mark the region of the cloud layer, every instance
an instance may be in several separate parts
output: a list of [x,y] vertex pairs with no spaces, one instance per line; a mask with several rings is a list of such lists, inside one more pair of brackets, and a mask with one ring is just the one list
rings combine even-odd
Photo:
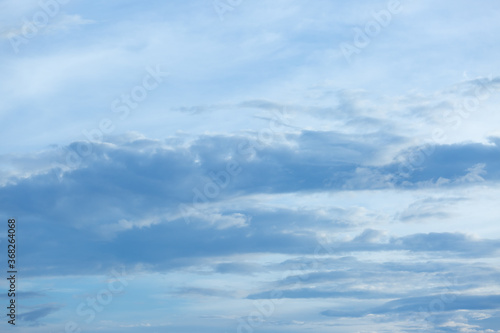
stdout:
[[[0,119],[4,125],[0,134],[0,215],[17,219],[22,290],[19,296],[19,325],[25,333],[65,331],[65,327],[107,332],[304,332],[500,332],[498,199],[500,192],[499,72],[496,46],[498,3],[475,5],[465,2],[362,1],[352,4],[335,1],[272,1],[109,2],[90,5],[80,1],[24,1],[15,4],[2,2],[2,69]],[[7,244],[6,231],[0,229],[0,246]],[[341,45],[355,48],[348,57]]]

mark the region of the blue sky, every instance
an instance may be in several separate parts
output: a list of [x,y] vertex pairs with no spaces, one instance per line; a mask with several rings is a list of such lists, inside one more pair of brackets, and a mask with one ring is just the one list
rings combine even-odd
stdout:
[[[500,4],[494,1],[336,1],[254,0],[130,1],[0,1],[1,78],[0,213],[4,220],[14,216],[18,221],[19,259],[18,332],[273,332],[500,332],[500,238],[498,200],[500,193],[500,84],[498,46]],[[7,229],[0,230],[0,244],[7,245]],[[11,329],[3,319],[0,329]]]

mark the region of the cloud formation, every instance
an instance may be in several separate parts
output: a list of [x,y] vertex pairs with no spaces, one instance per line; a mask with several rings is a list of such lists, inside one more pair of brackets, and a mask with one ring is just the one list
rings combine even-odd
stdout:
[[[19,256],[22,286],[18,319],[23,333],[61,332],[70,321],[83,330],[107,332],[284,332],[499,332],[498,294],[500,233],[497,229],[500,161],[498,44],[498,3],[473,4],[463,1],[361,1],[354,3],[320,0],[310,3],[295,0],[102,2],[24,1],[1,3],[1,73],[0,138],[0,215],[18,220]],[[124,288],[105,300],[108,285],[124,280]],[[356,50],[347,61],[341,46],[349,43]],[[0,247],[7,243],[6,230],[0,230]],[[119,267],[120,277],[109,274]],[[0,322],[1,332],[9,328]]]

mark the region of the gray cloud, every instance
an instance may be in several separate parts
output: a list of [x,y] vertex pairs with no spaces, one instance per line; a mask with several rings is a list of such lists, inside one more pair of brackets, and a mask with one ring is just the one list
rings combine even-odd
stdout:
[[39,320],[59,310],[61,307],[60,305],[50,304],[44,304],[46,305],[41,305],[36,307],[36,309],[26,312],[24,312],[18,315],[18,319],[22,321],[28,322],[32,325],[38,325],[40,324]]

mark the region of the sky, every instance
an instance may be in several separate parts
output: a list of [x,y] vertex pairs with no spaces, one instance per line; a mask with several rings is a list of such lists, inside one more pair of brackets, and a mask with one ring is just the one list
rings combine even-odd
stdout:
[[[349,2],[337,0],[222,0],[158,1],[0,0],[0,125],[0,215],[5,222],[0,231],[2,276],[6,276],[7,219],[17,220],[17,316],[15,329],[2,318],[0,330],[31,333],[78,332],[193,332],[222,333],[336,332],[355,333],[384,332],[500,332],[500,237],[498,199],[500,195],[500,59],[500,5],[497,1],[363,0]],[[7,307],[8,280],[0,279],[0,303]]]

